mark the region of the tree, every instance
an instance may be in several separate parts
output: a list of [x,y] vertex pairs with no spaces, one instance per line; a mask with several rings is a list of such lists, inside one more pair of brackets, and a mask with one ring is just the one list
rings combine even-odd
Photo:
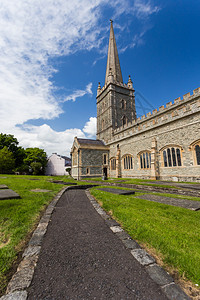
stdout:
[[14,152],[17,148],[19,143],[18,141],[13,135],[9,134],[8,135],[6,134],[1,133],[0,136],[0,149],[2,149],[6,146],[7,147],[9,151]]
[[14,136],[14,135],[9,134],[5,134],[1,133],[0,136],[0,149],[3,149],[4,147],[8,147],[6,148],[13,153],[13,156],[15,160],[15,166],[16,168],[20,166],[23,162],[23,160],[25,157],[25,151],[22,147],[18,146],[19,142],[18,141]]
[[42,149],[38,148],[28,148],[25,150],[25,154],[26,156],[23,161],[24,161],[24,164],[29,166],[33,171],[33,172],[37,172],[39,167],[39,165],[38,164],[36,165],[32,163],[40,163],[40,174],[44,174],[46,165],[47,163],[47,156],[46,152]]
[[31,165],[30,165],[33,172],[33,175],[39,175],[44,173],[42,173],[43,171],[42,164],[39,162],[32,162]]
[[4,148],[0,150],[0,173],[3,174],[8,173],[12,173],[13,170],[15,166],[15,160],[11,151],[10,152],[6,146]]

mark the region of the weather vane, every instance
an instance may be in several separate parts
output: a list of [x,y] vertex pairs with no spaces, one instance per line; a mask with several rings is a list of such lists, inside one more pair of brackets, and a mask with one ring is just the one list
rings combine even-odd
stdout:
[[113,21],[114,20],[110,19],[110,22],[113,23]]

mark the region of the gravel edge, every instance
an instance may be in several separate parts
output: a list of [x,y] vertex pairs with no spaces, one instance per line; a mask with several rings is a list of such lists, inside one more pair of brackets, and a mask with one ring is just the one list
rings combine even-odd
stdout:
[[162,268],[157,264],[154,258],[143,249],[141,249],[140,245],[134,240],[121,228],[120,224],[111,218],[101,207],[96,200],[90,193],[89,189],[86,189],[86,194],[91,203],[100,216],[104,219],[106,223],[114,234],[116,234],[120,240],[121,240],[125,247],[133,256],[140,264],[144,266],[151,279],[160,286],[163,292],[167,297],[168,299],[181,300],[190,300],[191,298],[176,284],[171,276]]

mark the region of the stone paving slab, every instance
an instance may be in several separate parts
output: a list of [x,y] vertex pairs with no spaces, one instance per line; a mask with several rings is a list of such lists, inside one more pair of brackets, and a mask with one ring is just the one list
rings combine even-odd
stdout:
[[170,283],[172,284],[167,285],[162,288],[165,293],[167,294],[169,299],[180,300],[191,300],[191,298],[184,293],[179,286],[174,283]]
[[8,189],[8,186],[3,184],[1,184],[0,187],[0,189]]
[[0,189],[0,200],[15,199],[20,199],[21,197],[17,193],[10,189]]
[[124,190],[120,189],[106,188],[101,188],[97,189],[100,190],[108,192],[115,194],[122,195],[128,195],[135,194],[135,191],[133,190]]
[[150,276],[157,284],[161,285],[165,286],[163,285],[169,284],[173,282],[173,278],[162,268],[156,264],[152,264],[152,265],[146,267],[146,269]]
[[27,298],[27,292],[23,290],[24,291],[16,291],[12,293],[5,295],[1,297],[1,300],[26,300]]
[[155,259],[150,255],[143,249],[133,249],[135,250],[131,250],[131,253],[136,259],[140,264],[145,266],[155,263]]
[[162,196],[149,194],[145,194],[145,195],[138,196],[135,198],[138,198],[146,200],[152,201],[169,205],[174,206],[180,207],[196,211],[199,210],[200,210],[200,201],[195,201],[184,199],[175,198]]

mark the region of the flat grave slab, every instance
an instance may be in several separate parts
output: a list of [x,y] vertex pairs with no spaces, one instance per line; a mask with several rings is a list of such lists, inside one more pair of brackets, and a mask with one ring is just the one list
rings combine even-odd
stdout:
[[3,184],[1,184],[0,187],[0,189],[8,189],[8,186]]
[[200,184],[196,183],[198,184],[189,184],[173,182],[159,181],[151,181],[146,183],[155,184],[159,184],[169,186],[173,186],[183,188],[191,189],[200,190]]
[[10,189],[0,189],[0,200],[13,199],[20,199],[21,197],[17,193]]
[[32,189],[31,192],[50,192],[53,190],[42,189],[36,188],[38,189]]
[[128,195],[135,194],[135,191],[133,190],[124,190],[120,189],[106,188],[101,188],[97,189],[100,190],[108,192],[115,194],[122,195]]
[[66,182],[59,180],[50,180],[51,183],[61,184],[66,185],[77,185],[77,183],[71,182]]
[[162,196],[155,195],[149,194],[143,194],[145,195],[138,196],[136,197],[142,199],[156,202],[170,205],[184,208],[196,211],[199,210],[200,210],[200,201],[195,201],[184,199],[175,198]]

